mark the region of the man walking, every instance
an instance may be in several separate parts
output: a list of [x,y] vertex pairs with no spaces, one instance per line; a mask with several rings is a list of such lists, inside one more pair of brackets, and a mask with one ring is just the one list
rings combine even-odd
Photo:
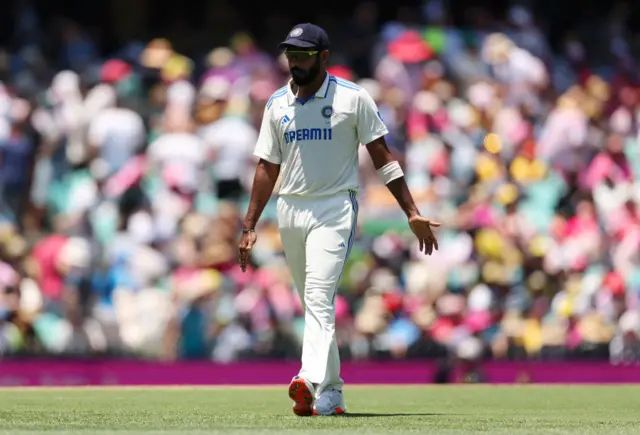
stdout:
[[249,208],[244,221],[243,233],[239,246],[241,269],[245,271],[249,253],[256,242],[255,226],[272,192],[279,174],[281,182],[277,204],[278,224],[286,258],[294,281],[305,307],[305,325],[302,354],[302,368],[289,385],[289,396],[294,401],[293,412],[299,416],[343,414],[346,410],[342,392],[343,382],[340,376],[340,362],[335,332],[335,296],[344,265],[355,238],[358,207],[358,148],[361,143],[366,146],[378,173],[408,217],[409,226],[419,240],[421,250],[430,255],[439,246],[431,228],[440,225],[420,215],[405,181],[402,169],[387,148],[384,137],[388,132],[370,95],[352,82],[332,76],[326,72],[329,55],[329,38],[323,29],[308,23],[295,26],[280,45],[288,61],[292,79],[286,86],[276,91],[267,102],[254,154],[260,159],[256,169]]

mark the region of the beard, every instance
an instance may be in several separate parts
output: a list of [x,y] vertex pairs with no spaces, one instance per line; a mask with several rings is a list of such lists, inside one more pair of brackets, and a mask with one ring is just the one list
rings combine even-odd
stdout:
[[308,69],[304,69],[297,67],[290,68],[290,72],[294,83],[299,86],[305,86],[310,84],[317,78],[320,73],[321,67],[321,63],[318,55],[314,64]]

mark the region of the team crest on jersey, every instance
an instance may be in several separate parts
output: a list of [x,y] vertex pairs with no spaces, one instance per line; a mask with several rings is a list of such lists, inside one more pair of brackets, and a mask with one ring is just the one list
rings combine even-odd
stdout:
[[321,109],[321,113],[324,118],[329,119],[334,114],[334,110],[332,106],[326,106]]

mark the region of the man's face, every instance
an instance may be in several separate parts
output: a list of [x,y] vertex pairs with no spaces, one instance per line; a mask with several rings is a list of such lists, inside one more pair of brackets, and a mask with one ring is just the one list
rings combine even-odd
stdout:
[[308,51],[288,49],[285,53],[294,83],[299,86],[305,86],[313,82],[320,73],[322,68],[322,57],[320,52],[316,51]]

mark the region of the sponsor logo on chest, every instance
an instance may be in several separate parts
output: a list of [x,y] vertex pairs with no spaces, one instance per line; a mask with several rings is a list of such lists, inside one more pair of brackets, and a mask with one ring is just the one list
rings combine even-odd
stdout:
[[291,143],[295,141],[328,141],[332,140],[332,128],[302,128],[294,130],[288,131],[284,133],[284,140],[286,144]]

